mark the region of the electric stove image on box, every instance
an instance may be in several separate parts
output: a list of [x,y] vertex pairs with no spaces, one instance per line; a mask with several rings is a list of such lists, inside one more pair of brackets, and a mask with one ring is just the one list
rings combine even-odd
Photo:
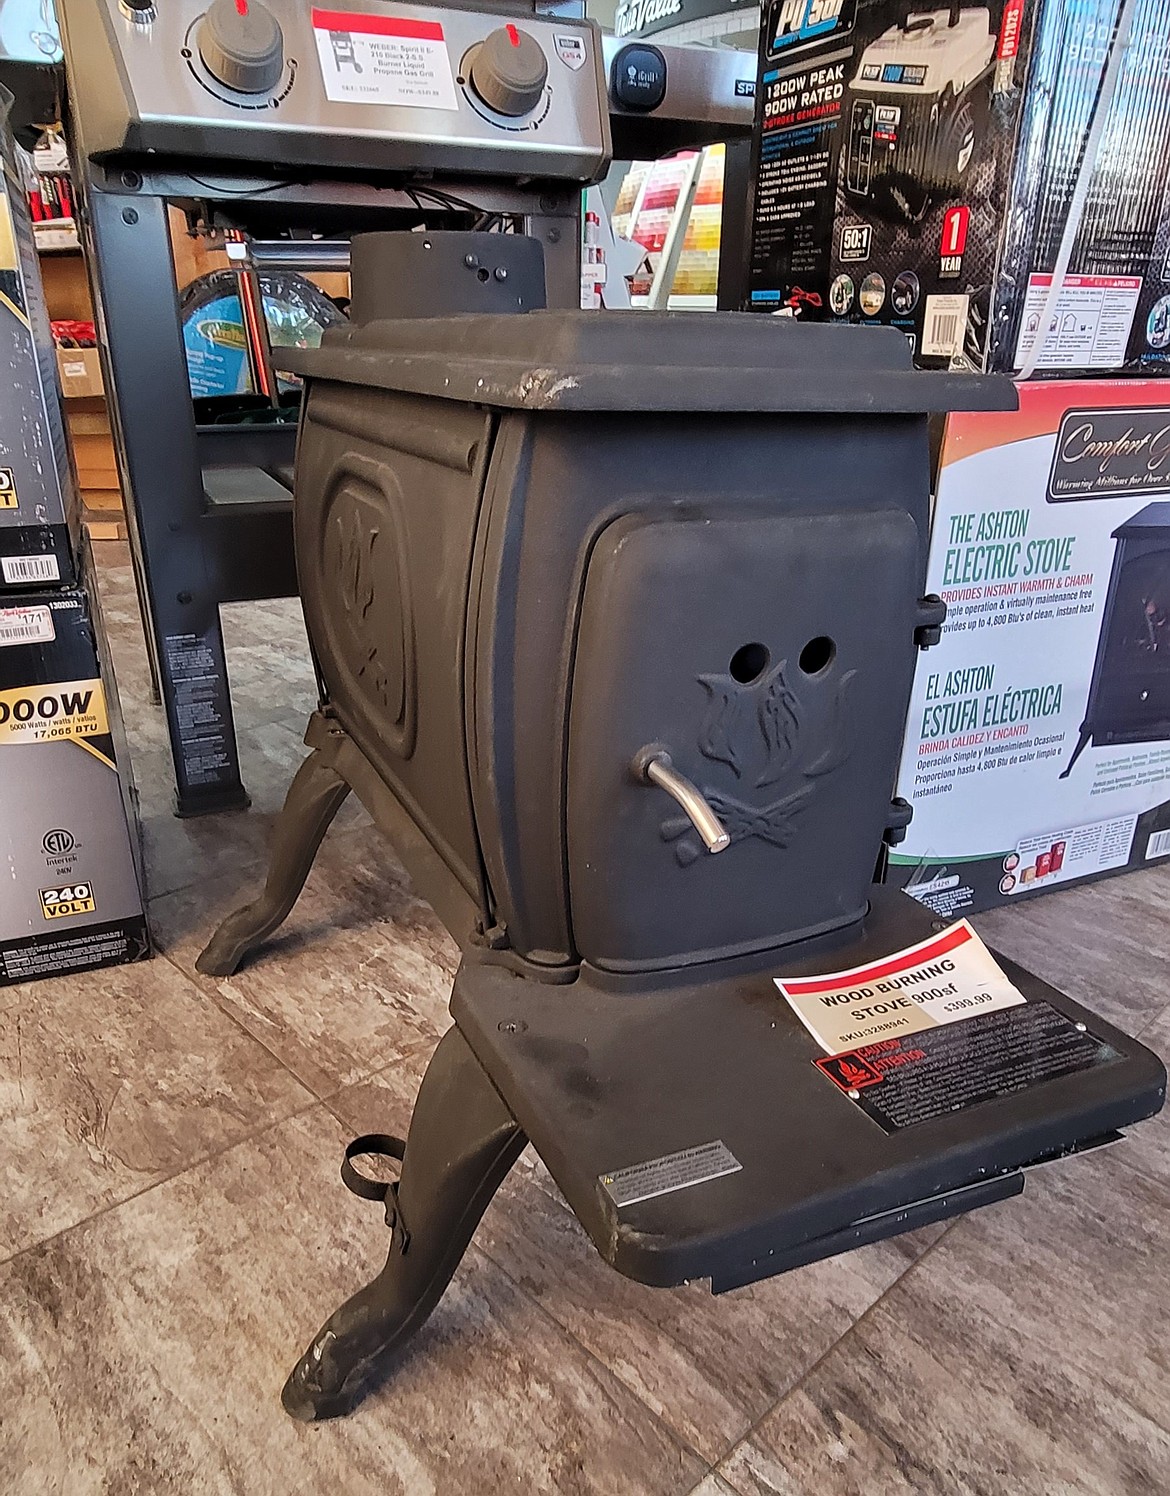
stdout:
[[1067,778],[1085,747],[1170,739],[1170,501],[1152,503],[1112,532],[1117,544],[1085,714],[1074,754],[1060,778]]
[[907,16],[866,48],[851,88],[845,184],[848,196],[867,200],[882,216],[918,221],[927,210],[932,195],[957,193],[988,125],[995,45],[989,10],[983,6],[965,10],[955,2],[949,8]]

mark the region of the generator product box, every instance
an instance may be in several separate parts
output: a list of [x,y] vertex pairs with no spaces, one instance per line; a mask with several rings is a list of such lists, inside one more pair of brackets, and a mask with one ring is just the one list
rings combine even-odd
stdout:
[[0,871],[0,986],[142,959],[150,952],[142,897],[137,826],[122,753],[116,748],[121,736],[117,700],[96,616],[83,589],[26,593],[0,598]]
[[748,304],[752,310],[779,311],[798,317],[897,326],[907,335],[922,366],[946,367],[967,342],[984,344],[1023,86],[1029,13],[1023,0],[992,0],[933,6],[900,0],[769,0],[763,11],[752,174],[753,198]]
[[[1170,373],[1170,6],[1157,0],[1042,0],[1037,13],[997,274],[987,367],[1002,372],[1018,372],[1035,353],[1035,373],[1049,376],[1122,372],[1155,375]],[[1070,231],[1071,253],[1067,274],[1053,292],[1053,275],[1066,229]],[[1083,207],[1075,212],[1074,195],[1083,174]],[[1115,49],[1118,63],[1111,77],[1108,61]],[[1117,35],[1123,18],[1129,21],[1128,36]]]
[[[1170,109],[1170,7],[1157,0],[1129,0],[1128,36],[1118,36],[1123,0],[962,0],[935,6],[898,0],[770,0],[762,25],[753,170],[753,237],[746,304],[753,310],[898,328],[907,335],[919,366],[1020,371],[1041,337],[1031,373],[1170,372]],[[1072,251],[1066,274],[1050,297],[1062,240],[1072,222]]]
[[72,584],[76,579],[71,539],[77,520],[57,383],[56,361],[22,175],[7,120],[9,97],[0,87],[0,384],[4,391],[0,404],[0,606],[5,605],[5,593],[30,587]]
[[949,609],[940,644],[919,657],[898,789],[915,809],[905,840],[890,856],[891,878],[944,918],[994,907],[1067,883],[1149,865],[1170,854],[1170,384],[1156,380],[1032,382],[1021,387],[1018,413],[950,416],[943,448],[929,561],[928,589],[943,596]]

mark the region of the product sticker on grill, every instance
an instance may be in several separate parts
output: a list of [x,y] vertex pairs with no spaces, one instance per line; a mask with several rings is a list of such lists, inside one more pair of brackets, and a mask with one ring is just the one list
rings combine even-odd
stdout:
[[45,606],[29,606],[18,608],[0,608],[0,647],[48,642],[52,642],[56,637],[51,610]]
[[953,1114],[966,1108],[1027,1090],[1033,1086],[1118,1060],[1117,1052],[1045,1002],[1032,1002],[997,1012],[986,1013],[946,1027],[930,1029],[908,1038],[892,1038],[813,1062],[823,1075],[888,1133]]
[[913,1034],[955,1023],[970,1016],[1024,1004],[1024,998],[995,962],[994,957],[965,919],[937,935],[903,951],[854,969],[812,977],[775,979],[777,987],[818,1044],[831,1055],[896,1036]]
[[457,110],[458,101],[441,22],[381,14],[348,12],[312,8],[312,23],[326,97],[335,102]]
[[580,70],[588,59],[584,38],[577,34],[554,34],[554,44],[558,58],[567,67],[574,71]]

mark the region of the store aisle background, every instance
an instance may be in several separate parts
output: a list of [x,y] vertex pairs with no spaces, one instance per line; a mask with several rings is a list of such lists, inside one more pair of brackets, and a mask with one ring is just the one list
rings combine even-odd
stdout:
[[[139,785],[158,958],[137,966],[0,991],[0,1488],[26,1495],[343,1492],[348,1496],[492,1496],[492,1492],[750,1496],[856,1493],[1156,1493],[1170,1490],[1170,1126],[1162,1117],[1116,1147],[1034,1173],[1022,1198],[716,1299],[702,1286],[656,1292],[621,1279],[601,1262],[536,1159],[526,1155],[489,1211],[450,1290],[395,1378],[348,1420],[307,1428],[286,1418],[277,1400],[284,1377],[323,1317],[381,1267],[388,1239],[378,1209],[347,1194],[336,1172],[343,1143],[358,1130],[405,1131],[418,1079],[443,1028],[458,952],[358,806],[343,810],[290,921],[257,959],[231,980],[198,976],[193,961],[218,919],[261,881],[268,828],[298,761],[314,689],[297,601],[234,606],[224,614],[242,760],[252,812],[183,823],[170,814],[170,772],[161,712],[153,706],[127,556],[114,545],[99,548],[102,590]],[[995,945],[1165,1054],[1170,1053],[1170,864],[1046,897],[976,921]]]

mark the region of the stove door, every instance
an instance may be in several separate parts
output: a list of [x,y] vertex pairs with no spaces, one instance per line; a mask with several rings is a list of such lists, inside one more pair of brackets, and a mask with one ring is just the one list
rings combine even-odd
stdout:
[[[855,921],[863,915],[894,786],[914,664],[914,607],[919,593],[920,539],[907,511],[706,514],[690,509],[685,519],[665,511],[626,516],[604,530],[593,550],[586,579],[572,685],[568,772],[568,852],[574,941],[582,958],[599,967],[634,971],[700,962],[777,946]],[[657,749],[698,789],[731,838],[726,850],[710,853],[678,802],[634,767]]]

